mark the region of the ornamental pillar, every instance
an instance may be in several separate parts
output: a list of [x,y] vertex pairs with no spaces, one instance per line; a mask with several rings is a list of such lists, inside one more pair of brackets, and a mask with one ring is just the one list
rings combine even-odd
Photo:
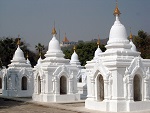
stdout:
[[34,79],[34,93],[37,94],[37,90],[38,84],[37,83],[37,79]]
[[129,79],[131,80],[128,80],[128,100],[133,101],[133,79]]
[[73,79],[69,79],[69,86],[68,84],[69,87],[68,94],[73,94],[73,86],[74,88],[73,83]]
[[92,93],[91,92],[92,95],[91,96],[94,100],[95,96],[95,81],[92,77],[91,82],[91,87],[92,85],[91,89]]
[[108,89],[109,81],[108,80],[104,80],[104,100],[108,100],[109,96],[108,95]]
[[45,80],[41,79],[41,92],[43,95],[44,91],[44,81]]
[[55,76],[54,81],[54,94],[60,94],[59,88],[59,84],[57,78]]
[[150,99],[149,94],[149,88],[148,79],[144,79],[144,101],[146,101]]

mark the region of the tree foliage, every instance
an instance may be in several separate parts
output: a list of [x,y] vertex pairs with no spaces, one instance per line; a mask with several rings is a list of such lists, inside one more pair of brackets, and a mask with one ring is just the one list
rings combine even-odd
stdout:
[[135,45],[136,46],[138,51],[141,52],[141,57],[145,59],[149,59],[150,57],[150,35],[143,31],[144,30],[140,30],[139,29],[138,34],[137,36],[134,36],[133,41]]
[[44,45],[40,44],[42,43],[37,43],[39,44],[35,45],[36,52],[37,56],[36,54],[36,60],[40,55],[42,58],[46,58],[42,55],[46,53],[45,50],[46,50]]
[[39,42],[36,46],[35,44],[35,48],[39,53],[43,51],[44,49],[45,51],[45,46],[40,43]]
[[[87,60],[88,61],[89,61],[93,59],[95,51],[96,51],[97,47],[97,46],[96,42],[82,42],[76,45],[76,53],[78,54],[79,60],[81,63],[81,65],[85,65]],[[70,47],[63,48],[63,51],[65,55],[65,58],[70,59],[71,59],[71,55],[73,54],[73,49],[69,49],[74,47],[70,46],[72,47],[68,46]],[[100,45],[101,50],[104,51],[106,50],[104,46],[105,45]]]

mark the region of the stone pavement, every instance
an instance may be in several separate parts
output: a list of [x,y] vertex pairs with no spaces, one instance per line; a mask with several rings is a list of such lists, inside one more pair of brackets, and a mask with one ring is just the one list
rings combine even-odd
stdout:
[[[6,112],[13,113],[41,113],[39,112],[48,113],[107,113],[107,112],[103,112],[99,111],[91,110],[84,108],[84,102],[83,100],[78,102],[71,102],[61,103],[63,102],[59,103],[52,103],[36,102],[32,101],[32,99],[30,98],[12,98],[4,97],[0,96],[0,113],[8,113]],[[149,111],[132,112],[129,113],[150,113],[150,109]],[[113,112],[108,112],[110,113],[115,113]],[[122,112],[117,112],[120,113],[124,113]]]

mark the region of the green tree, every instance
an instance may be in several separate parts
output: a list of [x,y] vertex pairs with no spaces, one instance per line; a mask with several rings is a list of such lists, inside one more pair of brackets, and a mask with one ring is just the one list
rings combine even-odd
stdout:
[[35,44],[35,48],[36,50],[38,55],[36,56],[38,57],[40,53],[42,57],[44,56],[42,56],[43,52],[45,53],[44,49],[45,51],[45,46],[40,43],[39,42],[36,46]]
[[137,50],[141,52],[141,57],[144,58],[150,58],[150,53],[149,55],[150,51],[150,35],[143,31],[144,30],[140,30],[139,29],[138,34],[136,37],[135,35],[133,41],[137,48]]

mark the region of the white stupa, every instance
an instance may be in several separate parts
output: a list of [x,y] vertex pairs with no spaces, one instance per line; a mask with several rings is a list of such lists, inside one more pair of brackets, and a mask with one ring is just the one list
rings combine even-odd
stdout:
[[100,44],[100,37],[97,42],[98,48],[96,50],[94,54],[94,58],[92,59],[96,60],[97,59],[99,54],[103,52],[102,51],[99,46]]
[[136,48],[136,47],[133,42],[132,39],[132,33],[130,33],[130,38],[129,36],[130,40],[131,50],[133,51],[137,51]]
[[18,38],[18,44],[17,42],[18,47],[16,51],[15,52],[15,53],[11,62],[11,64],[9,64],[8,70],[7,68],[4,74],[4,80],[3,85],[4,85],[2,94],[3,96],[20,97],[31,97],[33,93],[33,75],[31,65],[29,62],[28,64],[26,60],[25,60],[23,51],[20,48],[20,38]]
[[[75,101],[80,100],[80,96],[81,95],[77,94],[77,79],[78,69],[76,66],[72,66],[69,59],[65,59],[64,56],[64,55],[61,49],[58,41],[56,38],[56,33],[55,26],[52,31],[52,35],[53,35],[52,39],[50,40],[48,50],[45,55],[46,58],[40,61],[40,67],[36,68],[34,68],[34,89],[33,99],[34,101],[49,102],[58,102]],[[39,61],[38,62],[39,64]]]
[[113,112],[126,111],[133,111],[146,110],[150,109],[150,60],[148,59],[142,59],[140,56],[140,52],[134,51],[130,49],[133,47],[132,45],[127,38],[127,35],[125,27],[121,23],[119,19],[120,13],[120,12],[117,5],[114,11],[114,15],[116,19],[113,26],[111,28],[110,32],[109,39],[106,46],[106,51],[98,55],[98,58],[96,62],[92,61],[87,61],[86,67],[87,73],[87,85],[88,93],[87,98],[85,102],[85,107],[89,109],[92,109],[102,111],[109,111]]
[[78,55],[77,55],[76,51],[76,47],[74,45],[74,49],[73,47],[74,51],[71,57],[70,63],[71,65],[75,65],[82,66],[80,65],[81,63],[79,61]]
[[80,64],[78,56],[76,52],[76,48],[74,45],[73,49],[74,51],[71,57],[70,64],[73,66],[78,68],[77,81],[77,90],[80,95],[80,99],[86,99],[87,94],[87,90],[86,75],[86,71],[84,66],[81,66],[81,62]]

